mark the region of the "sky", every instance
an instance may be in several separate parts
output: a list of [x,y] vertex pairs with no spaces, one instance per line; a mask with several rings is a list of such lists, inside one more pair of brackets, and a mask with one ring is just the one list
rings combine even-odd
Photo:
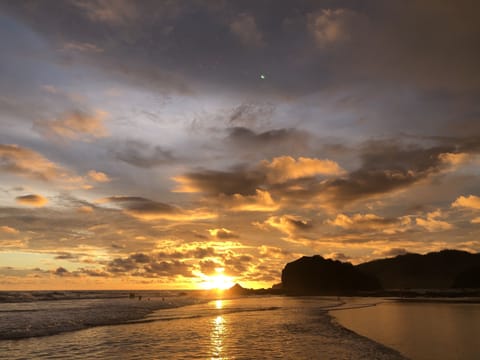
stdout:
[[411,0],[319,1],[291,0],[232,1],[76,0],[54,1],[4,0],[0,5],[0,289],[171,289],[208,287],[219,276],[247,287],[269,287],[279,282],[283,265],[301,256],[318,254],[328,258],[355,263],[412,252],[423,253],[449,248],[476,252],[480,251],[480,28],[478,1]]

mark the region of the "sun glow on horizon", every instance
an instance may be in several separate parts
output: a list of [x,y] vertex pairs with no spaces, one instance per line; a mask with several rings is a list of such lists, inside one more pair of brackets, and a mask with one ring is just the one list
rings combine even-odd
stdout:
[[210,290],[225,290],[234,286],[233,278],[224,274],[224,268],[215,268],[216,273],[210,276],[204,275],[202,277],[204,281],[200,284],[203,289]]

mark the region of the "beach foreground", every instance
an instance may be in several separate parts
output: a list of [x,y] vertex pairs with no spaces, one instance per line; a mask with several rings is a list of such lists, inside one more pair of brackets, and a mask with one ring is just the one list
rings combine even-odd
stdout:
[[[90,358],[115,359],[273,359],[404,359],[399,353],[342,327],[329,315],[328,310],[343,304],[335,298],[248,297],[229,300],[216,300],[185,306],[155,310],[145,317],[125,318],[122,324],[119,314],[114,326],[97,326],[45,336],[0,341],[0,359],[51,359],[58,358],[81,359]],[[100,304],[111,303],[110,307],[102,306],[102,312],[115,312],[115,299],[99,300]],[[165,303],[175,306],[175,297],[164,299]],[[62,301],[63,312],[68,312],[68,301]],[[40,310],[31,312],[30,318],[39,317]],[[124,299],[137,307],[139,302],[149,302]],[[77,300],[71,300],[70,305],[73,312]],[[89,304],[93,313],[98,304]],[[56,323],[52,319],[51,327]],[[9,313],[3,310],[2,315]],[[0,318],[6,322],[6,317]],[[126,309],[124,303],[121,308]]]

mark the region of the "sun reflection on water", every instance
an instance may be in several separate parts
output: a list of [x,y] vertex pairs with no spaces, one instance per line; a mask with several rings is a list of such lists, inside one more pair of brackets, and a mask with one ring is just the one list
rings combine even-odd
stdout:
[[211,336],[211,347],[212,353],[211,360],[229,359],[224,353],[224,340],[226,336],[226,322],[223,316],[220,315],[213,319],[212,328],[210,338]]
[[215,301],[215,308],[218,309],[222,309],[223,307],[223,300],[219,300],[221,299]]

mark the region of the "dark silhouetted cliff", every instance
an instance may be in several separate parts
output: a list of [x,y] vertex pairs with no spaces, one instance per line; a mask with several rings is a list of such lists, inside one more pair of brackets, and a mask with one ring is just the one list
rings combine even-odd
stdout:
[[[400,255],[394,258],[376,260],[355,266],[365,273],[375,276],[379,279],[381,284],[384,289],[446,289],[454,287],[479,287],[480,279],[471,269],[476,268],[480,268],[480,254],[473,254],[468,252],[455,250],[445,250],[438,252],[434,252],[423,255],[415,254],[410,254]],[[468,284],[477,286],[464,286],[459,284]]]
[[455,279],[453,285],[454,288],[471,288],[480,289],[480,266],[468,269],[460,273]]
[[282,272],[282,287],[285,292],[292,294],[352,294],[361,291],[380,290],[380,283],[374,276],[366,274],[349,263],[345,263],[324,258],[318,255],[310,257],[303,257],[286,265]]

